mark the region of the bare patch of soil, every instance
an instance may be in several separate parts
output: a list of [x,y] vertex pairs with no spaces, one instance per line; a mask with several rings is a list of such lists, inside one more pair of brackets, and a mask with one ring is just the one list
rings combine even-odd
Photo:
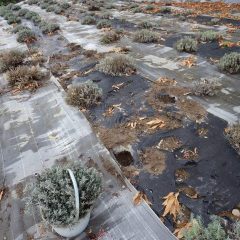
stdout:
[[182,145],[182,144],[181,140],[174,136],[170,136],[172,137],[168,137],[161,140],[157,146],[158,149],[163,150],[169,151],[172,152],[177,149],[181,147]]
[[117,126],[119,127],[108,129],[109,128],[99,127],[95,128],[95,129],[97,132],[99,137],[103,143],[108,149],[112,149],[115,147],[120,146],[118,145],[125,146],[130,145],[136,141],[137,139],[136,131],[134,129],[130,129],[124,126]]
[[180,120],[172,118],[162,114],[163,115],[160,115],[152,117],[142,117],[132,118],[134,119],[130,121],[125,125],[130,129],[136,129],[138,133],[145,133],[143,132],[149,133],[153,133],[157,131],[158,130],[167,130],[174,129],[182,127],[182,124]]
[[207,114],[206,110],[198,103],[197,102],[190,99],[182,99],[177,102],[177,105],[186,117],[193,121],[200,122],[204,121],[205,117],[206,119]]
[[163,172],[166,168],[166,158],[165,153],[155,148],[146,148],[140,155],[143,165],[144,170],[148,171],[150,173],[155,175],[162,174]]

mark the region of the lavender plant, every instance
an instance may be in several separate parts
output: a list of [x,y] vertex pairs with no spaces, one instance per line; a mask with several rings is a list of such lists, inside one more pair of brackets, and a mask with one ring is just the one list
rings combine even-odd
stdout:
[[38,206],[44,220],[48,223],[55,226],[72,226],[76,221],[76,217],[75,198],[73,185],[71,179],[67,170],[68,168],[72,170],[76,179],[78,185],[79,191],[80,205],[79,218],[84,217],[89,211],[100,194],[102,189],[102,184],[101,175],[93,168],[85,168],[76,163],[62,167],[54,167],[45,171],[36,177],[36,181],[28,188],[30,195],[27,200],[27,206]]

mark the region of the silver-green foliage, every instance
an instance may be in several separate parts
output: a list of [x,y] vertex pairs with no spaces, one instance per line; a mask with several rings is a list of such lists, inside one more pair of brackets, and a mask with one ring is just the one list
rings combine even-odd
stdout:
[[158,42],[160,38],[159,34],[149,30],[145,29],[139,31],[136,31],[134,34],[133,39],[135,42],[146,43],[153,43]]
[[110,55],[101,60],[100,62],[96,67],[99,71],[109,75],[115,76],[119,76],[123,75],[130,74],[136,71],[136,68],[134,60],[130,57],[122,54],[114,54]]
[[111,22],[105,19],[102,20],[101,20],[97,23],[96,27],[99,29],[106,28],[110,28],[111,26]]
[[235,73],[239,73],[240,71],[240,53],[235,52],[231,52],[233,53],[226,54],[221,58],[218,64],[219,69],[225,71],[226,71],[232,74]]
[[212,30],[207,30],[209,31],[205,31],[198,34],[197,38],[202,42],[210,42],[218,40],[221,36],[222,35],[217,32]]
[[236,123],[228,126],[225,130],[225,135],[230,143],[239,153],[240,155],[240,122],[238,123]]
[[188,52],[193,52],[197,51],[197,41],[195,39],[188,37],[184,37],[186,38],[181,39],[176,42],[176,48],[177,50],[183,52],[181,51]]
[[63,167],[54,167],[50,169],[44,171],[41,175],[37,176],[36,180],[29,190],[30,190],[31,194],[30,198],[28,200],[28,205],[33,206],[38,206],[45,221],[52,225],[58,226],[62,226],[71,225],[75,223],[76,216],[75,199],[74,190],[72,182],[68,172],[66,168],[70,168],[73,172],[77,182],[79,189],[80,207],[79,218],[84,217],[96,200],[101,192],[102,186],[101,175],[93,168],[84,168],[77,164],[72,165]]
[[98,87],[99,86],[91,81],[87,81],[87,82],[80,84],[81,85],[71,87],[68,89],[67,96],[66,100],[68,104],[79,107],[84,108],[88,108],[96,104],[101,100],[102,94],[102,89]]
[[91,16],[86,16],[82,19],[81,24],[86,25],[95,25],[96,24],[96,20],[95,17]]
[[219,87],[219,86],[216,81],[213,81],[205,79],[201,79],[201,80],[195,82],[194,85],[193,89],[192,89],[194,94],[198,96],[214,96],[216,94]]
[[183,234],[184,236],[184,240],[225,240],[227,239],[227,235],[222,223],[222,219],[218,217],[214,216],[213,215],[212,220],[205,228],[200,218],[193,218],[191,221],[191,226],[189,229],[185,230]]
[[139,29],[140,28],[148,29],[153,27],[153,24],[148,21],[144,21],[138,24]]

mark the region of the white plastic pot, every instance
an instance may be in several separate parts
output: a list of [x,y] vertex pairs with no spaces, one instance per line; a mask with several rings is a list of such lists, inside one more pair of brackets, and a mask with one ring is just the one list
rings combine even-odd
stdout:
[[70,238],[73,237],[80,235],[86,228],[88,224],[90,219],[90,215],[91,211],[89,211],[83,218],[79,219],[79,221],[75,224],[71,226],[67,227],[57,227],[53,226],[53,229],[60,235],[64,237]]
[[73,173],[70,169],[67,169],[68,171],[74,187],[75,197],[76,215],[75,224],[70,226],[52,226],[55,231],[60,235],[64,237],[70,238],[73,237],[80,235],[86,228],[89,222],[92,208],[90,209],[89,210],[89,211],[84,217],[79,219],[79,208],[80,204],[79,199],[79,191],[78,187],[77,182]]

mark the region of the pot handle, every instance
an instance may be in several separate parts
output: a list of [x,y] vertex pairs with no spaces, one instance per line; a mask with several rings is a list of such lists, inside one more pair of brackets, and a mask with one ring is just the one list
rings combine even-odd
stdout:
[[75,196],[75,200],[76,214],[76,221],[79,220],[79,209],[80,201],[79,199],[80,191],[78,187],[76,179],[71,169],[67,169],[67,170],[69,173],[71,180],[73,184]]

